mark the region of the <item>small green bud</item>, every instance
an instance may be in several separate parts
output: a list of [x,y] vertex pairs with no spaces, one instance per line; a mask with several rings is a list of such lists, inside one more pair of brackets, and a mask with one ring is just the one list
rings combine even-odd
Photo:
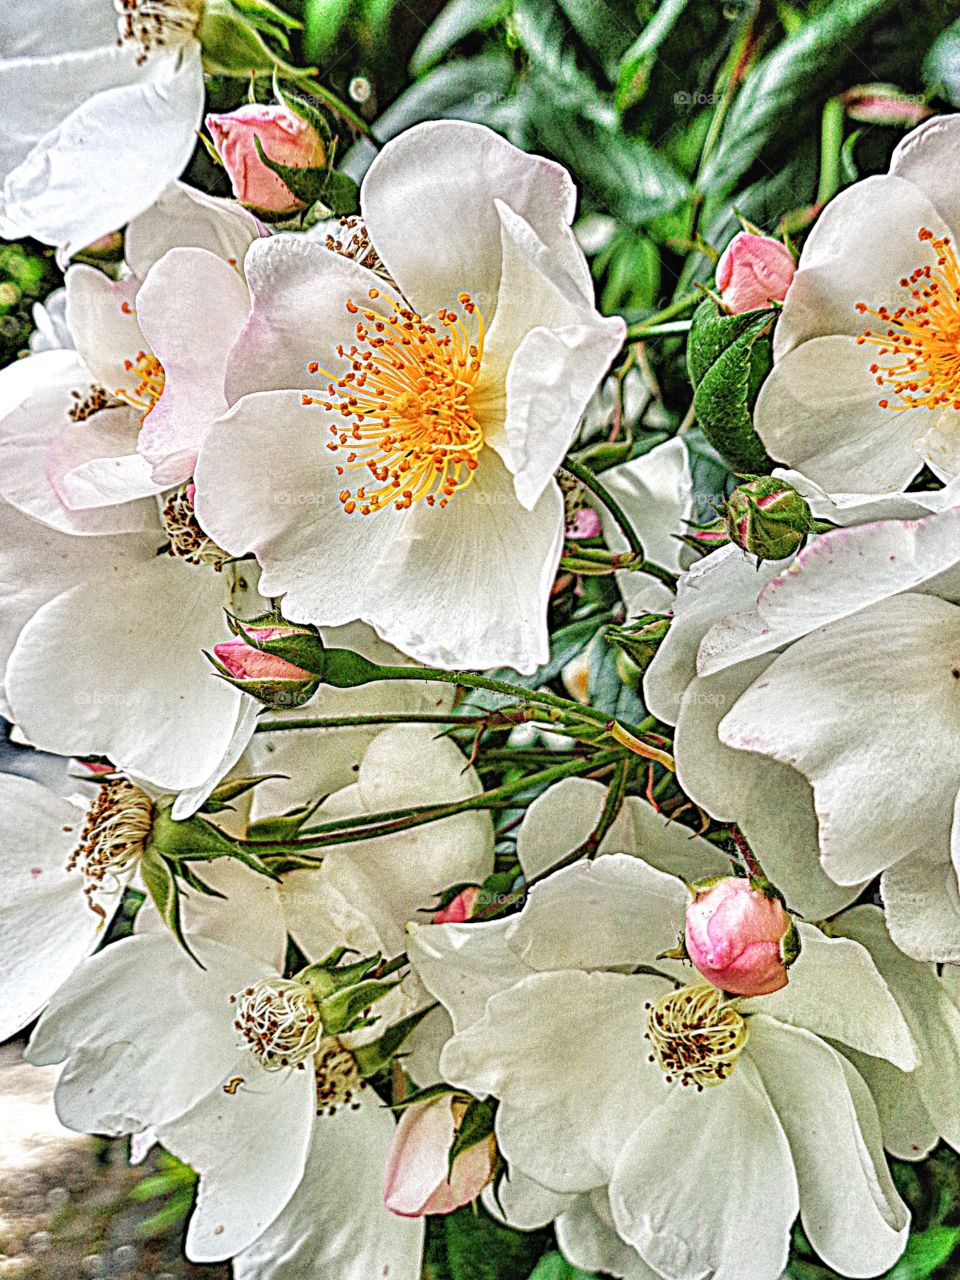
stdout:
[[671,619],[664,615],[648,614],[625,626],[608,628],[605,634],[607,640],[618,647],[636,667],[638,675],[642,674],[651,663],[661,642],[665,637],[671,625]]
[[738,487],[724,504],[723,520],[730,540],[744,550],[762,560],[781,560],[797,552],[814,526],[812,514],[806,501],[793,486],[773,476],[760,476]]

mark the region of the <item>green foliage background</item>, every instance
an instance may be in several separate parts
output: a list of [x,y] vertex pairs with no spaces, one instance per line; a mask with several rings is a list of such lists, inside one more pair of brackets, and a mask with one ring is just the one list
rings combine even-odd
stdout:
[[[423,119],[450,116],[487,123],[523,148],[551,155],[570,169],[581,192],[580,216],[590,221],[596,247],[591,257],[601,308],[625,315],[639,341],[646,321],[684,303],[697,282],[709,284],[713,271],[708,245],[720,250],[738,227],[735,210],[765,231],[785,227],[799,240],[817,208],[841,186],[883,168],[906,126],[865,124],[850,118],[839,95],[858,85],[886,82],[939,112],[960,106],[960,19],[951,0],[453,0],[285,0],[305,26],[294,58],[318,67],[324,83],[366,119],[380,142]],[[467,1209],[430,1221],[424,1280],[590,1280],[558,1255],[550,1231],[522,1234],[502,1229],[482,1210]],[[642,365],[647,393],[610,433],[608,417],[585,425],[579,454],[598,470],[643,452],[693,419],[682,334],[637,342],[612,383],[619,398],[629,364]],[[887,1280],[960,1277],[960,1160],[942,1147],[920,1165],[896,1165],[896,1179],[915,1216],[910,1246]],[[0,366],[25,349],[31,328],[31,306],[60,281],[53,254],[34,244],[0,246]],[[553,660],[530,683],[549,681],[608,621],[612,592],[597,580],[575,616],[556,618]],[[640,715],[638,696],[619,679],[612,649],[595,644],[591,698],[628,721]],[[694,430],[688,434],[697,490],[705,499],[723,491],[731,476]],[[826,1280],[834,1274],[817,1262],[798,1227],[789,1280]],[[225,176],[199,146],[187,177],[209,191],[229,195]],[[227,108],[244,99],[246,84],[217,79],[210,85],[213,108]],[[359,176],[373,149],[361,142],[346,163]],[[429,236],[429,210],[410,232]],[[170,1199],[182,1214],[186,1192]]]

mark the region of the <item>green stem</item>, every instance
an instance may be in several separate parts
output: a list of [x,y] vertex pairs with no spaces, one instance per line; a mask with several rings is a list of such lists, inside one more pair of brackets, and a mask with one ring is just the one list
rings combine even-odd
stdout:
[[687,312],[699,303],[701,296],[698,292],[694,291],[684,295],[650,317],[629,327],[627,331],[628,339],[638,339],[668,331],[675,332],[684,330],[664,330],[662,326]]
[[827,101],[823,109],[821,125],[821,147],[819,184],[816,199],[816,205],[823,205],[833,197],[841,187],[841,155],[844,125],[844,108],[840,98],[836,97]]
[[604,839],[618,818],[624,802],[631,769],[631,760],[623,758],[615,764],[613,777],[608,787],[600,817],[590,834],[582,843],[527,883],[528,889],[543,879],[583,858],[591,859],[596,856]]
[[602,483],[590,469],[568,457],[563,464],[563,468],[576,478],[582,485],[595,495],[611,514],[624,535],[631,550],[641,558],[645,558],[644,548],[640,539],[623,509]]
[[237,845],[255,850],[261,857],[275,852],[279,856],[298,854],[310,849],[371,839],[430,823],[465,812],[510,806],[504,804],[526,791],[564,779],[603,769],[622,758],[622,751],[600,751],[591,757],[571,760],[481,793],[475,796],[441,805],[413,807],[337,820],[301,830],[299,840],[289,842],[274,841],[236,840]]
[[489,720],[489,715],[461,716],[454,713],[411,713],[389,713],[336,717],[322,717],[298,720],[262,720],[256,725],[255,732],[278,732],[305,729],[329,729],[353,727],[366,727],[407,723],[417,723],[471,727]]

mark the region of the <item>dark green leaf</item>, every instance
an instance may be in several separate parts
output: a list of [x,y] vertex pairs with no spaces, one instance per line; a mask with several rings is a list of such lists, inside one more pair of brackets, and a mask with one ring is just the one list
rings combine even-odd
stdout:
[[448,62],[435,68],[408,88],[377,120],[373,130],[379,140],[386,141],[413,125],[432,118],[447,117],[471,120],[481,119],[494,101],[507,92],[514,77],[513,59],[503,51],[492,51],[473,58]]
[[537,1260],[546,1247],[549,1237],[545,1232],[522,1233],[500,1226],[483,1210],[466,1207],[441,1219],[439,1225],[444,1246],[443,1269],[437,1269],[437,1280],[526,1280]]
[[590,1273],[572,1265],[558,1252],[552,1252],[541,1258],[528,1280],[597,1280],[596,1273]]
[[457,1128],[455,1139],[451,1146],[448,1158],[448,1174],[458,1156],[480,1142],[489,1141],[493,1134],[496,1109],[495,1103],[488,1099],[484,1100],[472,1099],[469,1103]]
[[446,4],[424,35],[411,58],[410,71],[413,76],[420,76],[444,56],[462,39],[473,32],[485,30],[506,16],[512,7],[512,0],[453,0]]
[[707,192],[730,193],[771,143],[802,135],[819,111],[820,99],[841,86],[837,81],[845,63],[853,59],[858,44],[885,12],[897,7],[897,0],[835,0],[766,55],[747,76],[726,119],[719,145],[704,170],[701,186]]
[[705,299],[695,312],[687,349],[688,370],[695,389],[694,404],[697,420],[705,436],[734,470],[755,474],[769,471],[772,464],[753,428],[752,411],[760,387],[772,364],[770,336],[774,314],[766,309],[733,316],[722,315],[712,299]]

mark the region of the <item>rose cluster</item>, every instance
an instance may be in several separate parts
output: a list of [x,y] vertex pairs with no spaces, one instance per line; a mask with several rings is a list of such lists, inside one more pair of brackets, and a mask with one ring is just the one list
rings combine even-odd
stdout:
[[[549,1225],[571,1265],[631,1280],[779,1280],[797,1219],[818,1256],[843,1276],[880,1276],[904,1253],[911,1220],[887,1164],[960,1144],[960,809],[960,261],[960,117],[933,117],[900,143],[888,173],[849,186],[818,215],[800,252],[749,227],[729,241],[689,329],[688,364],[705,432],[736,342],[767,343],[769,368],[753,388],[747,447],[768,465],[734,470],[711,524],[697,523],[688,449],[681,435],[603,471],[578,444],[582,425],[629,370],[627,323],[598,309],[590,266],[573,228],[578,194],[567,170],[474,122],[426,120],[382,145],[355,186],[335,165],[338,127],[271,46],[273,5],[170,0],[53,0],[0,13],[0,233],[56,245],[65,283],[39,310],[30,352],[0,371],[1,705],[18,741],[52,757],[44,780],[0,774],[2,1036],[29,1028],[28,1061],[61,1065],[57,1114],[73,1130],[129,1138],[135,1159],[160,1144],[200,1176],[184,1248],[196,1263],[231,1259],[237,1280],[419,1280],[426,1219],[473,1202],[520,1232]],[[550,642],[558,598],[601,576],[617,603],[574,655]],[[262,58],[272,85],[235,110],[204,114],[206,78]],[[182,179],[203,121],[230,199]],[[633,702],[594,706],[599,652]]]

